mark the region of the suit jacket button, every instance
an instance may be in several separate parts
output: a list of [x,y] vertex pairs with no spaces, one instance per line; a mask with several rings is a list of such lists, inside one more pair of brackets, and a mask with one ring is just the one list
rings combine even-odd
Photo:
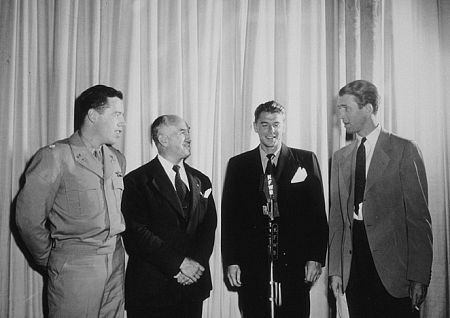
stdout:
[[352,254],[352,250],[349,250],[349,254]]

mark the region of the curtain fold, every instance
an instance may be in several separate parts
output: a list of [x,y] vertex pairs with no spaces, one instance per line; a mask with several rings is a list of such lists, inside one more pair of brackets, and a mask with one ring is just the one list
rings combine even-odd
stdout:
[[[150,143],[149,126],[156,117],[165,113],[174,113],[184,117],[191,126],[192,152],[189,163],[211,177],[220,221],[220,201],[225,170],[229,158],[257,146],[259,140],[252,127],[254,109],[262,102],[275,99],[287,107],[286,142],[290,146],[315,151],[321,166],[325,195],[328,203],[328,169],[331,153],[347,143],[349,138],[334,114],[337,90],[346,83],[360,77],[376,83],[382,96],[379,118],[384,128],[417,141],[423,153],[429,184],[429,205],[433,223],[434,257],[432,278],[427,299],[422,310],[422,317],[446,317],[450,316],[449,287],[450,224],[449,220],[450,168],[450,112],[446,105],[450,95],[450,0],[429,1],[425,0],[258,0],[82,0],[60,1],[0,0],[0,127],[2,152],[0,158],[0,317],[43,317],[43,279],[32,267],[14,226],[14,202],[26,164],[37,149],[73,133],[73,107],[76,96],[89,86],[101,83],[123,91],[127,123],[124,138],[117,146],[126,156],[128,172],[149,161],[156,155],[156,149]],[[224,285],[220,249],[220,226],[219,222],[211,264],[214,290],[204,305],[204,317],[240,318],[236,293],[228,291]],[[329,317],[326,270],[311,292],[311,317]]]

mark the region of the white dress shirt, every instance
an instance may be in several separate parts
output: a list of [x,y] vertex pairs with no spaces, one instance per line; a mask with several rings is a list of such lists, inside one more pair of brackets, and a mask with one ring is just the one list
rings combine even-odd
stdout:
[[[366,136],[366,140],[364,144],[365,148],[366,162],[366,184],[367,182],[367,176],[372,158],[374,149],[381,131],[381,127],[379,123],[377,126],[370,134]],[[363,202],[361,202],[359,206],[358,216],[356,213],[353,213],[353,218],[359,220],[363,220]],[[362,137],[357,134],[356,136],[357,138],[357,146],[358,148],[361,143]]]
[[[157,157],[164,169],[164,170],[169,178],[175,190],[176,190],[175,183],[175,177],[176,173],[173,169],[174,164],[158,154]],[[190,191],[188,178],[185,169],[183,160],[177,165],[180,166],[180,171],[179,169],[181,179],[185,184]]]
[[[267,165],[268,159],[267,157],[268,153],[267,153],[263,150],[261,146],[259,147],[261,159],[263,169],[264,173]],[[278,161],[281,149],[281,143],[280,146],[274,153],[273,152],[274,156],[272,159],[272,162],[275,167],[277,166]]]

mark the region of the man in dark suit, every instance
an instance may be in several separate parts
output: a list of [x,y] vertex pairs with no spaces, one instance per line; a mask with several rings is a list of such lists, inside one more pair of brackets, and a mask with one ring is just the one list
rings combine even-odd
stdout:
[[127,228],[124,239],[129,258],[126,272],[125,291],[125,298],[128,317],[200,318],[202,314],[202,301],[208,297],[212,288],[209,266],[209,259],[212,252],[217,219],[215,205],[211,191],[211,183],[208,177],[183,162],[190,154],[190,129],[183,119],[174,115],[164,115],[157,118],[151,126],[151,137],[158,150],[158,155],[150,162],[128,174],[124,179],[125,185],[122,204],[122,210],[125,217]]
[[329,274],[331,288],[336,297],[345,292],[351,317],[419,317],[419,308],[425,297],[430,279],[432,259],[432,235],[430,214],[427,205],[427,183],[424,165],[420,151],[416,144],[383,130],[377,121],[376,116],[378,108],[378,93],[376,87],[368,81],[356,80],[340,89],[337,105],[339,117],[344,123],[347,133],[356,133],[356,139],[349,145],[335,152],[332,161],[331,189]]
[[267,191],[264,180],[269,174],[275,181],[275,195],[274,200],[279,216],[273,219],[278,227],[278,256],[274,257],[274,277],[278,286],[275,313],[275,317],[310,317],[309,288],[319,278],[326,254],[328,230],[325,209],[321,175],[317,159],[314,153],[307,151],[288,147],[282,143],[285,119],[285,111],[283,106],[276,102],[270,101],[258,106],[255,111],[254,129],[260,139],[260,145],[253,150],[241,154],[230,159],[227,170],[223,193],[222,208],[222,253],[225,270],[230,285],[238,288],[239,302],[244,317],[267,318],[271,312],[269,304],[269,274],[268,231],[269,217],[262,212],[267,203]]

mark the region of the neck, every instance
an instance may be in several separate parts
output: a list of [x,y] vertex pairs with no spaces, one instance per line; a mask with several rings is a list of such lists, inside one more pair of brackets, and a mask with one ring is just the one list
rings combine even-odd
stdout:
[[81,127],[79,131],[81,138],[82,136],[83,141],[87,142],[91,146],[95,149],[98,149],[103,144],[98,138],[91,130],[86,127]]
[[168,154],[164,152],[160,151],[158,153],[159,157],[160,156],[174,165],[180,165],[182,163],[182,159],[176,158],[175,157]]
[[374,130],[375,130],[378,125],[378,121],[377,121],[375,116],[372,115],[368,120],[365,125],[364,128],[357,132],[358,135],[362,137],[366,137]]
[[280,143],[275,147],[267,147],[261,143],[260,146],[263,151],[267,154],[275,154],[281,147],[281,143]]

